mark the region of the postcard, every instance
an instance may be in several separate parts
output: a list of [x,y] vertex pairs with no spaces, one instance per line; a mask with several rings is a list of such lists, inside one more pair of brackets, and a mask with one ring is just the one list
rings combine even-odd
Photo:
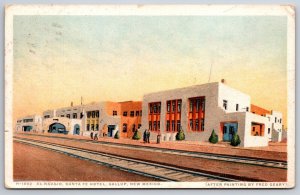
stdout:
[[191,188],[293,188],[295,184],[295,8],[291,5],[7,5],[5,11],[5,187],[11,188]]

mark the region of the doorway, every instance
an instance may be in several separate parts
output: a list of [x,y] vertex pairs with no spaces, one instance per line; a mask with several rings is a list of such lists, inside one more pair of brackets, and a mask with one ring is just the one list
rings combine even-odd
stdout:
[[112,137],[113,136],[113,132],[115,129],[115,125],[108,125],[108,137]]
[[80,133],[80,126],[77,124],[75,125],[74,126],[73,134],[75,135],[79,135]]
[[235,133],[237,132],[238,128],[238,124],[236,123],[224,123],[223,128],[223,141],[231,141],[234,134]]

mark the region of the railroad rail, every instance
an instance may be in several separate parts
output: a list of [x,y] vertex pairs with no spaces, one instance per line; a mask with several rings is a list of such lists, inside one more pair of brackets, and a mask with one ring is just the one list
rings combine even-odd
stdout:
[[148,177],[154,178],[162,181],[177,182],[213,182],[228,181],[226,182],[239,181],[237,180],[225,177],[184,169],[171,166],[128,158],[104,153],[80,148],[67,146],[59,144],[31,139],[25,138],[14,138],[14,141],[20,143],[37,147],[64,154],[81,159],[91,161],[101,165],[107,166],[116,169],[141,175]]
[[99,141],[80,139],[76,139],[72,138],[55,136],[43,135],[39,135],[25,134],[25,133],[22,135],[28,135],[45,137],[62,139],[66,140],[70,140],[80,142],[85,142],[94,144],[107,145],[111,146],[112,147],[123,148],[135,150],[140,149],[138,150],[163,153],[180,155],[213,160],[225,161],[229,162],[246,164],[267,167],[283,169],[287,169],[288,166],[286,161],[279,161],[271,160],[256,158],[246,157],[234,156],[230,155],[216,154],[201,152],[188,151],[175,149],[171,149],[155,147],[151,146],[152,147],[136,145],[132,145],[120,143],[116,143],[103,141]]

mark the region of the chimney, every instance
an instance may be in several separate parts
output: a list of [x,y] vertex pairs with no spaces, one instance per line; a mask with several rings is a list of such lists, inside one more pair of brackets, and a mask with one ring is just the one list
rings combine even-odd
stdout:
[[71,107],[73,107],[73,102],[71,102]]

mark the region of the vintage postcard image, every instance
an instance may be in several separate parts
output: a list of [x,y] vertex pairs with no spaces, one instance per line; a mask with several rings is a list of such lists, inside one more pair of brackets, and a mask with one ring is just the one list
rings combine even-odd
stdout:
[[292,188],[295,184],[295,13],[293,6],[283,5],[94,5],[7,5],[5,11],[5,185],[9,188]]

